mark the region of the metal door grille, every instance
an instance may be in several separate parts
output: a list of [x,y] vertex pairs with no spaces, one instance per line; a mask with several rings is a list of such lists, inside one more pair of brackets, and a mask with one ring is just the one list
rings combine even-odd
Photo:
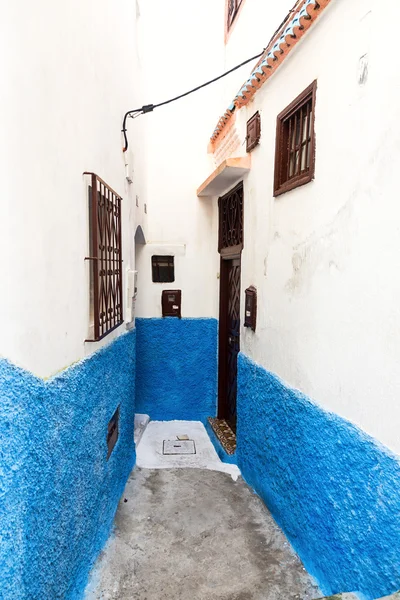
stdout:
[[94,173],[85,173],[91,176],[91,188],[89,196],[90,246],[91,256],[86,258],[91,261],[92,301],[94,334],[93,341],[98,341],[123,323],[122,278],[121,198],[116,192]]

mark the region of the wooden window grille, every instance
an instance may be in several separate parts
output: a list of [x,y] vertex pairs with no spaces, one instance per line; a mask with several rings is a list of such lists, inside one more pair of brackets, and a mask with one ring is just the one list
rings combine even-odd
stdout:
[[174,256],[152,256],[152,281],[162,283],[170,283],[175,281],[174,266]]
[[276,196],[310,182],[314,178],[315,170],[315,134],[314,129],[316,93],[317,85],[315,81],[284,110],[278,115],[277,122],[275,168],[274,195]]
[[89,234],[90,256],[86,258],[90,263],[90,309],[91,327],[93,327],[93,337],[87,341],[96,341],[100,340],[123,323],[122,274],[121,197],[99,177],[93,173],[84,173],[91,176],[91,185],[89,189]]
[[238,13],[240,7],[243,1],[244,0],[227,0],[227,6],[228,4],[227,13],[227,26],[228,32],[231,27]]
[[218,249],[221,254],[224,254],[224,250],[228,248],[236,248],[239,253],[243,247],[243,184],[240,183],[223,197],[219,198],[219,238]]
[[261,136],[261,118],[259,112],[257,112],[248,120],[247,124],[246,147],[246,151],[249,152],[253,150],[259,143]]

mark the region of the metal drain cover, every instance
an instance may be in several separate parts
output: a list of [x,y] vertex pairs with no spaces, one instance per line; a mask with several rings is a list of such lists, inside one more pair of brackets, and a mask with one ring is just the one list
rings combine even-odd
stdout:
[[196,454],[195,444],[193,440],[187,440],[183,441],[175,440],[163,440],[163,455],[177,455]]

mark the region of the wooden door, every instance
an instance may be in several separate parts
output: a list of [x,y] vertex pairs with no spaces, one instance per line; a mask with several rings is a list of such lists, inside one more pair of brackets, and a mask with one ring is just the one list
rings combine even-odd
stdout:
[[243,246],[243,187],[241,183],[224,197],[220,198],[219,207],[220,214],[219,249],[221,256],[220,285],[219,355],[219,394],[218,417],[227,421],[233,431],[236,431],[237,373],[237,362],[240,349],[240,315],[241,253]]
[[222,259],[221,298],[220,331],[220,378],[219,418],[225,419],[233,430],[236,431],[237,375],[237,360],[240,349],[240,296],[241,262],[239,257],[234,259]]

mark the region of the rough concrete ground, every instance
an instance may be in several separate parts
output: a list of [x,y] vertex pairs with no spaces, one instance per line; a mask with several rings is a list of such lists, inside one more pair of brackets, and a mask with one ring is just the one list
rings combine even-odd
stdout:
[[136,468],[129,479],[116,516],[115,531],[93,572],[85,600],[311,600],[322,596],[261,501],[240,478],[236,482],[225,473],[194,469],[152,470]]

